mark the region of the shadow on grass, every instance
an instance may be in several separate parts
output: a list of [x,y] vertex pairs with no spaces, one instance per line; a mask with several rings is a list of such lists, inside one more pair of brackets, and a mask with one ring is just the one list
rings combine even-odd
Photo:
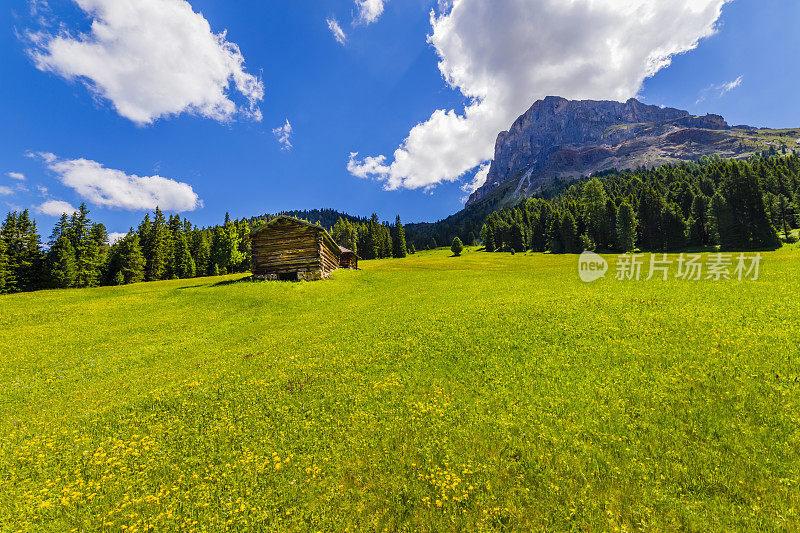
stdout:
[[197,284],[199,285],[195,285],[180,287],[178,287],[177,290],[184,290],[188,289],[205,287],[207,285],[203,284]]
[[252,282],[254,281],[253,276],[248,276],[242,278],[230,280],[226,280],[215,283],[210,286],[213,287],[223,287],[241,283]]

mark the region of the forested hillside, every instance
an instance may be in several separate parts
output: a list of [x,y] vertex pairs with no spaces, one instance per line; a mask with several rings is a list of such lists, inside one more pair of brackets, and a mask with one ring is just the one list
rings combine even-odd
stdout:
[[586,249],[626,251],[636,248],[653,251],[669,251],[720,244],[723,249],[768,249],[780,246],[779,234],[789,241],[791,230],[800,226],[800,156],[768,153],[743,161],[725,160],[708,156],[698,162],[621,172],[609,171],[567,186],[559,184],[513,207],[486,214],[479,204],[436,224],[408,226],[409,241],[419,247],[448,243],[456,236],[469,243],[473,237],[480,238],[488,251],[524,251],[577,252]]
[[[159,208],[151,215],[147,214],[138,226],[117,242],[110,243],[105,225],[90,220],[88,208],[83,204],[72,216],[61,215],[44,247],[35,221],[27,210],[9,213],[0,226],[0,294],[51,288],[79,288],[187,278],[244,272],[250,269],[250,232],[276,216],[268,215],[248,220],[231,220],[227,214],[223,225],[200,229],[178,215],[165,216]],[[358,252],[366,259],[406,256],[404,229],[398,216],[394,226],[379,222],[376,214],[370,220],[347,216],[332,210],[292,212],[309,221],[333,225],[333,234],[339,244]]]

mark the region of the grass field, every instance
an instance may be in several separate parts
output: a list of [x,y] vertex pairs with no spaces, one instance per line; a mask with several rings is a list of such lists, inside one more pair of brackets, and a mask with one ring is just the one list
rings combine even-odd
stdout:
[[800,522],[800,249],[765,253],[759,281],[616,281],[612,275],[589,285],[578,280],[575,256],[487,254],[470,249],[459,259],[440,249],[404,259],[364,262],[362,271],[337,271],[331,281],[312,283],[237,283],[238,276],[5,296],[0,299],[0,531],[472,531],[517,530],[664,531],[799,530]]

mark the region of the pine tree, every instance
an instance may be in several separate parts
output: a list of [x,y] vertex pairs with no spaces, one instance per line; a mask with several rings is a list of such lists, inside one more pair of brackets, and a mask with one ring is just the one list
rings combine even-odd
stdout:
[[392,255],[396,258],[403,258],[407,256],[407,247],[406,242],[405,229],[401,222],[400,216],[397,215],[393,233],[392,235],[393,239],[393,250]]
[[511,230],[510,243],[511,249],[516,252],[524,252],[526,248],[524,237],[522,231],[521,225],[515,222],[512,226]]
[[126,236],[113,246],[109,252],[109,270],[108,281],[114,285],[118,285],[136,283],[144,281],[146,262],[140,243],[140,238],[131,228]]
[[491,252],[495,251],[495,242],[494,238],[493,229],[490,224],[484,224],[481,230],[481,238],[484,244],[484,248],[486,252]]
[[691,209],[691,215],[688,222],[689,230],[689,244],[693,246],[703,246],[710,243],[709,224],[708,214],[710,201],[708,197],[701,193],[693,198]]
[[62,234],[52,245],[48,253],[47,262],[47,267],[49,282],[49,286],[53,288],[69,288],[75,286],[77,278],[77,265],[74,249],[70,240],[67,236]]
[[730,207],[724,197],[718,192],[711,199],[709,211],[709,218],[713,240],[724,249],[732,249],[742,245],[743,237],[738,234],[734,218]]
[[167,275],[168,257],[168,231],[163,213],[157,207],[154,215],[154,219],[149,229],[149,234],[147,240],[147,248],[145,252],[147,263],[145,277],[146,281],[157,281],[166,279]]
[[634,210],[627,202],[623,202],[619,207],[617,215],[616,231],[617,235],[617,246],[620,251],[627,252],[632,252],[635,248],[635,244],[638,222]]
[[563,251],[567,253],[576,253],[579,247],[577,226],[574,218],[571,212],[567,210],[563,214],[560,225],[560,234]]
[[4,294],[7,289],[7,280],[9,272],[8,269],[8,260],[7,249],[6,245],[5,240],[0,232],[0,294]]
[[82,203],[79,208],[71,217],[69,235],[75,253],[76,271],[75,287],[92,287],[97,285],[100,274],[100,248],[94,237],[92,230],[92,224],[89,218],[89,211],[85,203]]
[[40,240],[36,227],[36,223],[30,217],[28,211],[24,210],[20,213],[13,212],[9,213],[2,227],[0,236],[5,242],[7,262],[5,281],[5,292],[29,291],[41,288],[41,279],[43,258],[40,247]]
[[207,231],[203,230],[194,230],[192,236],[192,244],[191,249],[192,257],[195,263],[196,269],[196,275],[203,276],[211,274],[211,243]]
[[582,199],[584,222],[586,226],[587,233],[594,243],[603,245],[608,244],[605,242],[606,204],[607,198],[605,190],[600,180],[595,177],[588,181],[584,186]]
[[460,256],[463,250],[463,244],[461,240],[457,237],[455,237],[453,241],[451,246],[451,250],[455,257],[456,256]]
[[547,238],[547,247],[550,252],[556,254],[564,253],[565,251],[562,236],[561,226],[562,214],[556,211],[552,211],[548,227]]
[[196,266],[190,252],[188,242],[186,236],[183,231],[179,231],[175,237],[173,243],[173,250],[174,254],[173,261],[173,272],[175,276],[181,279],[185,279],[194,277],[196,272]]
[[681,249],[686,246],[686,240],[687,228],[685,220],[679,206],[675,204],[666,204],[662,211],[662,220],[664,251],[672,251]]

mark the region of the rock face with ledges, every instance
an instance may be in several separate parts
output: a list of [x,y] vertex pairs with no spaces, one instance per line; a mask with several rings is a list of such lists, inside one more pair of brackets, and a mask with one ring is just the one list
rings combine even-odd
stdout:
[[[696,117],[685,111],[644,104],[633,98],[624,103],[609,101],[572,101],[557,97],[548,97],[534,103],[528,111],[517,119],[509,130],[500,133],[496,141],[495,154],[485,183],[469,197],[468,206],[484,198],[499,187],[517,196],[529,194],[556,178],[571,179],[614,168],[622,170],[642,166],[656,166],[672,162],[694,160],[711,153],[734,158],[748,152],[722,117],[717,115]],[[508,185],[507,180],[516,180]]]

